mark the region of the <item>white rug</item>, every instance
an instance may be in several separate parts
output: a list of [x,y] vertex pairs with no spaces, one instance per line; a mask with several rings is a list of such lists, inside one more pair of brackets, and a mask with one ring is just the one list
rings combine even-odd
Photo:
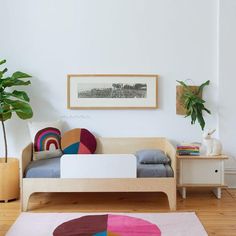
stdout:
[[51,236],[55,228],[64,222],[81,217],[87,215],[101,215],[105,214],[122,215],[134,217],[149,221],[150,222],[157,225],[161,232],[161,236],[206,236],[207,234],[204,228],[195,213],[191,212],[184,213],[139,213],[135,214],[131,213],[22,213],[15,222],[10,229],[6,235],[9,236]]

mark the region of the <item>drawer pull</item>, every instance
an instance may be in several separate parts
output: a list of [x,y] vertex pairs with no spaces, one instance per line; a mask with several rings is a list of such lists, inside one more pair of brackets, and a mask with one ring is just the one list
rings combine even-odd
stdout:
[[215,173],[219,172],[217,171],[219,170],[215,170]]

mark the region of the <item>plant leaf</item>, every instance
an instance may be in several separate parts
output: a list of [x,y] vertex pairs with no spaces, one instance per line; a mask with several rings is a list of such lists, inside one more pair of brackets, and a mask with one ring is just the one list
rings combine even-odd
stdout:
[[210,110],[208,110],[208,109],[204,107],[203,110],[204,110],[209,114],[211,114]]
[[[12,113],[15,112],[19,118],[24,119],[28,119],[32,117],[33,116],[33,112],[31,107],[29,103],[28,103],[30,100],[26,92],[22,91],[15,90],[12,92],[7,92],[6,93],[5,88],[9,87],[18,86],[22,86],[31,84],[30,80],[25,81],[21,79],[29,78],[32,76],[30,75],[20,71],[15,71],[17,72],[13,73],[11,77],[7,77],[3,78],[3,74],[7,72],[7,68],[6,68],[1,71],[0,72],[0,120],[5,121],[11,118],[12,117]],[[0,65],[6,63],[6,60],[0,60]]]
[[31,106],[26,102],[25,102],[18,100],[4,99],[5,104],[10,106],[10,110],[14,113],[15,111],[19,118],[24,119],[28,119],[32,117],[33,116],[33,112]]
[[16,111],[17,116],[21,119],[23,119],[23,120],[32,118],[33,114],[33,112],[31,108],[32,107],[29,107],[30,111],[31,112],[27,112],[27,113],[21,110],[22,111]]
[[206,82],[200,85],[196,94],[198,95],[202,92],[204,87],[210,84],[210,80],[207,80]]
[[200,125],[202,130],[204,130],[205,124],[204,117],[203,119],[202,111],[198,109],[197,118],[198,121]]
[[6,60],[5,59],[0,61],[0,65],[4,64],[5,62],[6,64]]
[[13,72],[12,78],[17,79],[24,78],[28,78],[32,77],[32,76],[23,72],[18,71],[14,73]]
[[0,120],[3,121],[1,120],[5,121],[11,118],[12,114],[11,110],[10,109],[10,105],[4,104],[0,105],[3,107],[0,109]]
[[193,111],[191,115],[191,124],[195,124],[195,123],[197,116],[197,110],[194,106],[193,109]]
[[11,104],[12,107],[15,111],[19,118],[24,119],[28,119],[32,117],[33,116],[33,112],[29,104],[28,103],[17,100],[16,101],[12,101]]
[[8,69],[6,68],[4,68],[3,71],[0,71],[0,79],[4,76],[2,75],[8,71]]
[[176,80],[179,84],[186,88],[188,88],[188,86],[182,81]]
[[26,92],[22,91],[19,91],[15,90],[11,93],[5,92],[2,94],[6,95],[6,98],[11,97],[17,98],[25,101],[29,102],[30,100]]
[[24,81],[10,77],[6,77],[8,78],[4,79],[1,81],[2,87],[7,88],[5,87],[19,86],[23,86],[31,84],[31,82],[29,81]]
[[3,121],[1,120],[5,121],[11,118],[12,116],[12,112],[8,112],[6,113],[0,113],[0,120]]
[[205,86],[209,85],[210,81],[209,80],[199,86],[197,93],[195,93],[190,89],[188,85],[187,85],[182,81],[176,81],[184,87],[184,93],[183,91],[182,101],[183,105],[186,110],[186,116],[184,117],[190,117],[191,119],[191,124],[195,124],[196,120],[197,120],[200,125],[202,130],[204,130],[205,124],[205,120],[204,120],[202,112],[205,111],[210,114],[212,113],[204,106],[205,101],[201,98],[199,96]]

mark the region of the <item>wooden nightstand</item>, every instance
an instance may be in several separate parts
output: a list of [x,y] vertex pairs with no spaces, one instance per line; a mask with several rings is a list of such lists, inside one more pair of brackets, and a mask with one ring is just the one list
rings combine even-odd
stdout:
[[221,197],[221,188],[226,187],[224,180],[224,160],[228,159],[227,155],[213,156],[181,156],[177,155],[177,159],[179,163],[179,170],[178,183],[177,187],[180,187],[180,192],[183,198],[186,198],[186,187],[213,187],[213,191],[216,197],[220,199]]

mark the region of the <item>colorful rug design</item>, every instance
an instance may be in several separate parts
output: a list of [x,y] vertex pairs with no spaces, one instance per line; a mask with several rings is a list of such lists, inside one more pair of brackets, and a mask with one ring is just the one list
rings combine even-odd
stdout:
[[[116,213],[115,215],[116,217],[120,216],[120,218],[110,217],[110,213],[73,213],[26,213],[21,213],[18,218],[7,233],[6,236],[47,236],[52,235],[56,228],[66,222],[76,219],[85,219],[89,216],[97,216],[106,215],[103,217],[99,217],[102,222],[108,214],[107,220],[109,228],[107,233],[107,228],[103,231],[98,232],[99,230],[103,230],[102,228],[98,228],[97,235],[94,232],[95,236],[102,236],[106,235],[113,236],[117,236],[119,235],[126,236],[129,234],[121,233],[113,233],[109,231],[115,231],[118,226],[120,230],[124,229],[128,230],[128,226],[121,227],[123,221],[126,222],[132,223],[132,217],[137,224],[138,221],[140,225],[136,226],[141,228],[142,225],[150,225],[152,230],[153,224],[157,226],[161,232],[161,236],[206,236],[208,235],[200,221],[194,212],[186,212],[164,213]],[[141,231],[140,233],[131,234],[132,236],[137,235],[137,236],[144,235]],[[134,227],[130,227],[131,230],[126,233],[134,233],[131,231],[137,229]],[[89,224],[89,228],[94,226],[94,222]],[[79,234],[85,236],[94,235],[92,234]],[[153,235],[148,233],[146,236]],[[71,234],[72,236],[77,234]],[[158,234],[160,232],[157,230]]]
[[54,230],[53,235],[56,236],[82,235],[93,236],[153,236],[160,236],[161,232],[157,225],[145,220],[134,217],[127,216],[123,215],[117,215],[108,214],[104,215],[91,215],[85,216],[75,219],[68,221],[60,225]]

